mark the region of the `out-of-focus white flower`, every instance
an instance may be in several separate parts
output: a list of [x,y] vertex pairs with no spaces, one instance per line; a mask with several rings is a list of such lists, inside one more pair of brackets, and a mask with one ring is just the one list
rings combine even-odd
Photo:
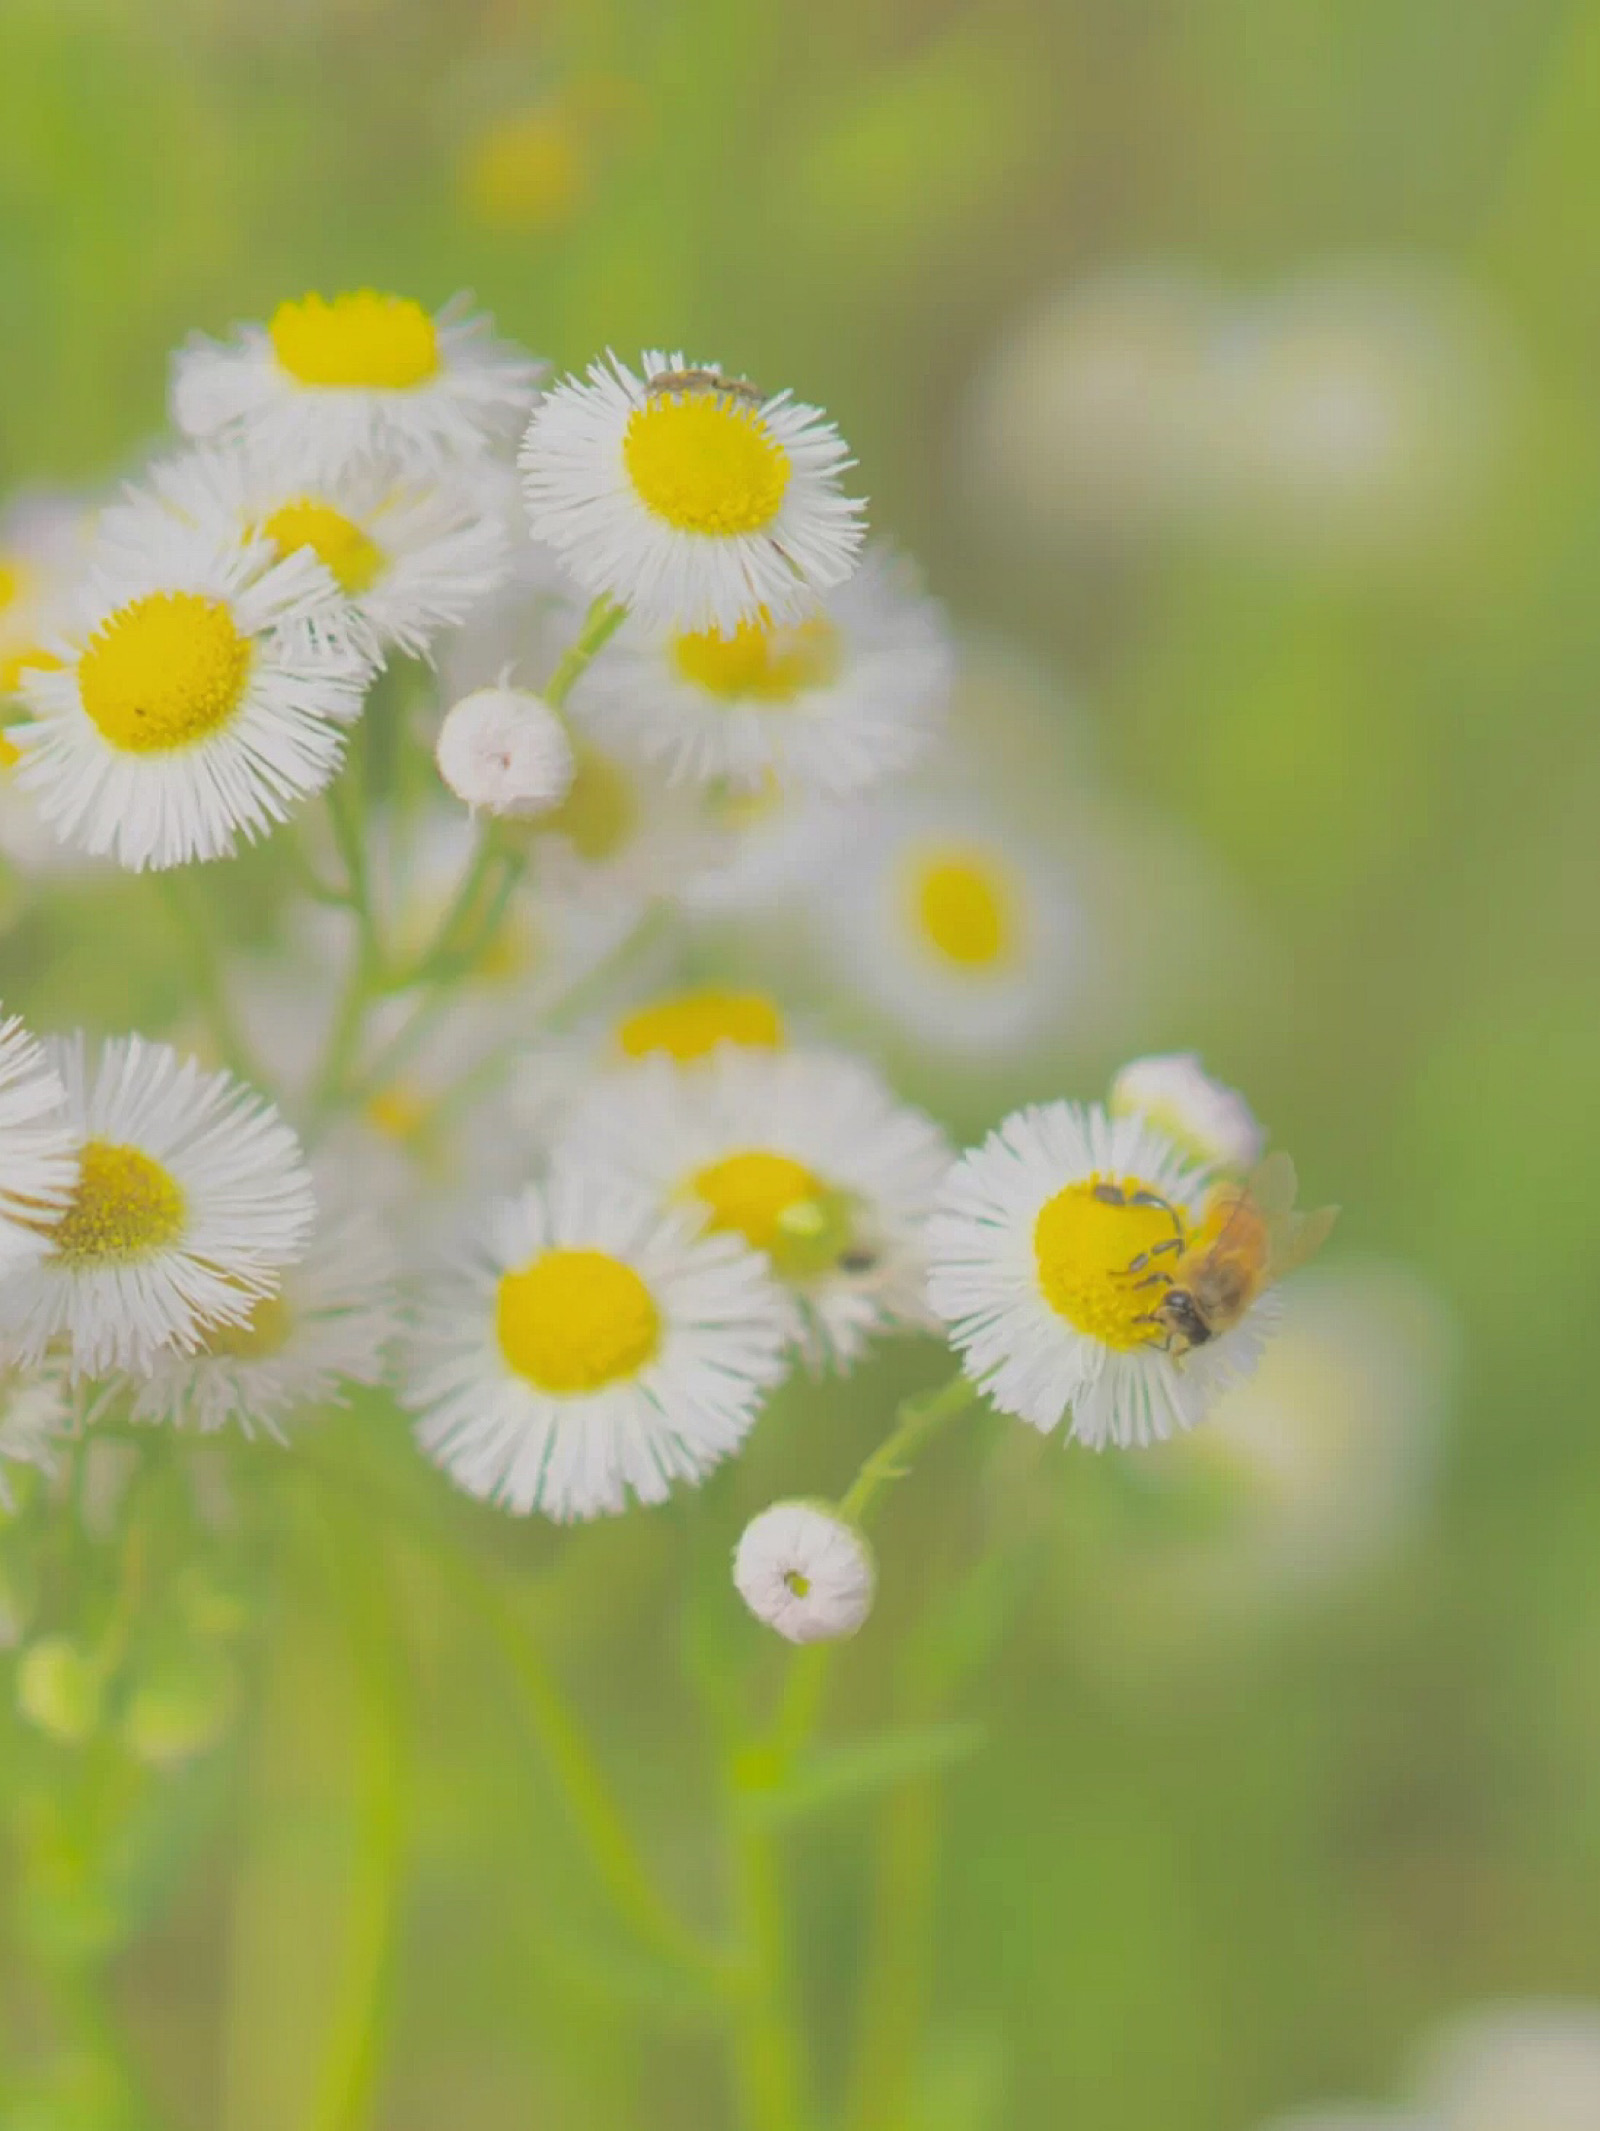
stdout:
[[[54,1472],[61,1444],[69,1432],[75,1413],[64,1370],[53,1358],[32,1369],[0,1364],[0,1508],[10,1508],[12,1500],[7,1467],[30,1467],[47,1475]],[[5,1599],[0,1595],[0,1648],[9,1647]]]
[[776,1503],[757,1515],[744,1530],[734,1555],[733,1580],[751,1613],[794,1644],[842,1640],[856,1633],[871,1612],[877,1584],[873,1552],[863,1533],[825,1504],[796,1500]]
[[78,1172],[77,1139],[70,1122],[63,1082],[39,1043],[28,1032],[19,1018],[0,1018],[0,1277],[39,1259],[49,1246],[48,1226],[66,1204]]
[[557,1138],[553,1158],[609,1162],[650,1186],[663,1203],[697,1208],[712,1231],[736,1234],[763,1255],[794,1298],[807,1359],[847,1367],[877,1333],[926,1326],[924,1226],[952,1154],[944,1135],[926,1115],[899,1102],[878,1075],[860,1060],[833,1053],[721,1045],[692,1075],[659,1054],[602,1083],[574,1108]]
[[325,298],[315,293],[281,303],[267,325],[241,324],[224,343],[196,335],[174,358],[170,398],[174,424],[192,439],[243,439],[268,457],[313,452],[330,472],[364,458],[392,458],[424,469],[472,458],[515,437],[527,419],[545,366],[492,334],[491,322],[458,299],[433,315],[411,299],[364,289]]
[[50,646],[63,627],[65,594],[86,560],[94,514],[83,497],[40,490],[19,495],[0,514],[0,697],[14,695],[26,666],[55,664]]
[[342,594],[326,568],[305,550],[282,560],[266,540],[228,539],[154,511],[142,546],[102,543],[73,595],[71,631],[54,645],[58,666],[26,668],[21,684],[31,721],[10,728],[8,740],[22,752],[16,780],[60,837],[136,870],[222,857],[286,819],[294,805],[324,788],[339,766],[347,727],[360,713],[372,667],[345,630]]
[[361,647],[376,660],[392,647],[416,656],[425,655],[439,632],[462,623],[510,576],[512,551],[495,470],[472,462],[435,473],[369,459],[325,465],[314,450],[272,454],[247,445],[202,446],[160,461],[100,521],[101,538],[140,550],[149,542],[151,511],[164,512],[189,525],[214,530],[220,543],[265,541],[279,558],[307,550],[323,564],[337,584]]
[[1484,2009],[1463,2017],[1440,2032],[1424,2050],[1418,2081],[1419,2099],[1444,2131],[1595,2131],[1600,2127],[1600,2008],[1592,2004],[1533,2001]]
[[908,795],[877,808],[836,861],[811,906],[822,944],[870,1010],[899,1024],[922,1044],[946,1057],[983,1058],[1018,1051],[1060,1023],[1068,1007],[1082,920],[1065,881],[1043,855],[1030,851],[988,809],[941,795]]
[[727,837],[705,793],[692,786],[672,783],[663,770],[580,737],[573,746],[574,772],[566,798],[525,826],[531,843],[534,879],[543,896],[554,902],[612,910],[676,896],[716,863],[727,849]]
[[373,1215],[364,1211],[321,1217],[305,1258],[285,1271],[279,1289],[255,1302],[243,1323],[201,1326],[198,1350],[188,1354],[165,1352],[153,1357],[148,1376],[109,1386],[109,1400],[126,1393],[130,1420],[210,1433],[232,1424],[248,1437],[259,1431],[282,1442],[285,1423],[299,1413],[343,1402],[347,1384],[372,1385],[382,1381],[389,1347],[399,1329],[398,1256],[383,1224]]
[[1142,1115],[1166,1133],[1193,1159],[1208,1166],[1246,1171],[1260,1159],[1266,1135],[1243,1095],[1207,1074],[1195,1052],[1142,1057],[1121,1068],[1113,1082],[1107,1106],[1113,1116]]
[[927,750],[942,718],[952,685],[953,657],[943,616],[898,558],[873,550],[853,577],[797,621],[750,618],[731,630],[686,631],[630,620],[574,690],[573,715],[601,737],[695,782],[723,779],[734,790],[761,790],[770,778],[783,787],[846,796],[909,769]]
[[537,695],[507,686],[478,690],[455,703],[444,718],[436,745],[436,760],[443,782],[472,810],[527,820],[556,809],[571,793],[576,767],[571,743],[561,719]]
[[79,1164],[64,1209],[50,1228],[48,1255],[0,1286],[0,1339],[15,1358],[32,1366],[58,1341],[66,1343],[77,1376],[146,1368],[162,1347],[197,1348],[207,1325],[243,1323],[305,1249],[313,1226],[314,1196],[298,1143],[271,1105],[224,1074],[208,1074],[166,1046],[135,1036],[108,1041],[91,1057],[82,1038],[51,1044],[48,1054],[62,1081]]
[[665,1500],[675,1479],[696,1483],[742,1443],[767,1393],[783,1376],[790,1310],[759,1257],[732,1235],[698,1235],[692,1215],[668,1210],[612,1173],[568,1167],[545,1184],[487,1208],[458,1256],[431,1280],[402,1372],[402,1397],[417,1416],[421,1447],[467,1491],[512,1510],[571,1521]]
[[1002,1409],[1049,1433],[1070,1413],[1069,1434],[1092,1448],[1143,1446],[1195,1426],[1231,1385],[1253,1371],[1278,1307],[1272,1294],[1261,1297],[1237,1325],[1176,1359],[1165,1351],[1149,1287],[1139,1287],[1135,1261],[1194,1237],[1207,1217],[1207,1179],[1166,1136],[1139,1116],[1111,1119],[1101,1107],[1058,1102],[1017,1111],[956,1165],[942,1191],[927,1237],[932,1307],[950,1326],[967,1373]]
[[818,596],[849,577],[863,537],[860,504],[843,496],[839,481],[852,462],[835,426],[821,412],[782,393],[768,396],[709,367],[653,351],[643,355],[641,376],[611,356],[555,386],[534,411],[520,455],[533,534],[559,552],[573,578],[588,594],[619,600],[648,623],[687,631],[730,630],[763,615],[781,623],[801,619]]

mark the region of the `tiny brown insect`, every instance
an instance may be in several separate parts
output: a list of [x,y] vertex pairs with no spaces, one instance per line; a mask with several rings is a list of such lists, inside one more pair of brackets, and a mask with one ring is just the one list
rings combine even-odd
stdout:
[[748,379],[731,377],[711,367],[658,371],[648,380],[647,394],[652,397],[676,393],[713,392],[739,399],[753,405],[761,405],[765,397],[760,388]]

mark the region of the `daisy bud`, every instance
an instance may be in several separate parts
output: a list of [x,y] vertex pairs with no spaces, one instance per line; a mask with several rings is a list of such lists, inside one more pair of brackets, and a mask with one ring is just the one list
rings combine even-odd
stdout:
[[563,723],[540,698],[527,691],[497,685],[477,691],[459,700],[446,715],[436,746],[436,761],[443,781],[471,810],[523,819],[545,814],[561,804],[571,789],[575,772],[573,750]]
[[876,1585],[876,1562],[864,1534],[825,1504],[796,1500],[772,1504],[746,1527],[734,1555],[734,1584],[752,1613],[790,1641],[797,1644],[848,1638],[859,1629],[872,1609]]

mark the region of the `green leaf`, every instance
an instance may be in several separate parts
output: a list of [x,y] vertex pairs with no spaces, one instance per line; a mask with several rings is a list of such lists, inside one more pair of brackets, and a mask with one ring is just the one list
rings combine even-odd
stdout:
[[795,1761],[787,1773],[769,1787],[749,1786],[741,1799],[742,1811],[760,1826],[779,1826],[882,1794],[902,1784],[943,1771],[977,1752],[985,1741],[985,1727],[973,1722],[953,1721],[889,1733],[874,1739],[809,1750]]

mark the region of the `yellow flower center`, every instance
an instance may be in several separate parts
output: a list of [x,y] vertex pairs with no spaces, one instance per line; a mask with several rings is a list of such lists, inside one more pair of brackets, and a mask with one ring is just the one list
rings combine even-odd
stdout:
[[[1135,1177],[1093,1178],[1068,1185],[1043,1205],[1034,1224],[1034,1245],[1040,1288],[1052,1308],[1083,1334],[1117,1350],[1128,1351],[1160,1340],[1159,1328],[1145,1322],[1163,1293],[1161,1285],[1137,1286],[1147,1268],[1132,1271],[1133,1261],[1176,1236],[1187,1243],[1189,1234],[1180,1208],[1170,1214],[1164,1206],[1129,1203],[1134,1194],[1155,1189]],[[1170,1269],[1177,1252],[1167,1252],[1150,1263]]]
[[441,367],[437,332],[433,320],[416,301],[365,289],[338,295],[330,301],[315,293],[280,304],[269,324],[269,333],[279,364],[299,382],[311,386],[407,390],[434,378]]
[[496,1296],[496,1333],[507,1365],[538,1389],[554,1395],[585,1394],[637,1374],[657,1352],[661,1334],[659,1311],[647,1285],[632,1267],[603,1251],[552,1247],[525,1267],[502,1275]]
[[967,971],[1001,967],[1015,960],[1020,927],[1014,892],[986,852],[954,850],[923,855],[914,867],[910,884],[913,923],[920,937],[943,959]]
[[805,690],[823,686],[835,676],[839,662],[838,633],[830,622],[819,615],[793,626],[774,625],[763,615],[760,620],[741,622],[731,634],[713,630],[681,634],[673,641],[673,660],[682,678],[714,695],[729,700],[751,699],[770,704],[788,703]]
[[625,1056],[636,1059],[659,1053],[685,1063],[706,1057],[717,1045],[726,1042],[753,1048],[780,1049],[786,1037],[782,1017],[777,1005],[762,993],[707,990],[687,992],[652,1002],[625,1017],[617,1028],[617,1044]]
[[32,573],[25,563],[15,558],[0,558],[0,614],[20,602],[29,589]]
[[361,527],[331,506],[306,497],[284,504],[267,518],[262,529],[284,558],[307,546],[325,564],[345,592],[356,596],[370,589],[385,568],[384,553]]
[[79,662],[79,684],[85,711],[110,745],[133,754],[179,749],[205,738],[225,724],[238,705],[249,675],[251,648],[223,603],[189,591],[144,595],[119,608],[93,632]]
[[288,1305],[280,1293],[256,1300],[247,1319],[238,1324],[216,1323],[206,1326],[202,1336],[202,1350],[211,1356],[244,1360],[265,1359],[282,1351],[293,1331],[293,1319]]
[[21,751],[3,730],[0,730],[0,774],[5,774],[14,769],[21,758]]
[[164,1167],[136,1147],[91,1139],[83,1147],[79,1177],[65,1211],[50,1232],[56,1258],[78,1268],[133,1263],[171,1246],[183,1234],[187,1205],[181,1188]]
[[695,1172],[687,1189],[710,1210],[712,1229],[740,1233],[751,1246],[766,1253],[781,1276],[798,1281],[833,1267],[852,1241],[851,1200],[791,1157],[760,1149],[731,1154]]
[[634,789],[624,769],[610,758],[590,750],[578,749],[572,786],[561,805],[539,818],[537,830],[567,837],[580,857],[590,864],[601,864],[626,845],[637,825],[638,807]]
[[680,531],[729,537],[758,531],[772,523],[782,505],[790,474],[789,456],[772,436],[758,408],[740,399],[709,389],[652,395],[631,414],[623,439],[623,465],[644,507]]
[[381,1135],[402,1146],[408,1145],[422,1135],[430,1123],[435,1105],[434,1101],[420,1091],[402,1084],[395,1084],[374,1093],[366,1103],[364,1114],[369,1125]]

